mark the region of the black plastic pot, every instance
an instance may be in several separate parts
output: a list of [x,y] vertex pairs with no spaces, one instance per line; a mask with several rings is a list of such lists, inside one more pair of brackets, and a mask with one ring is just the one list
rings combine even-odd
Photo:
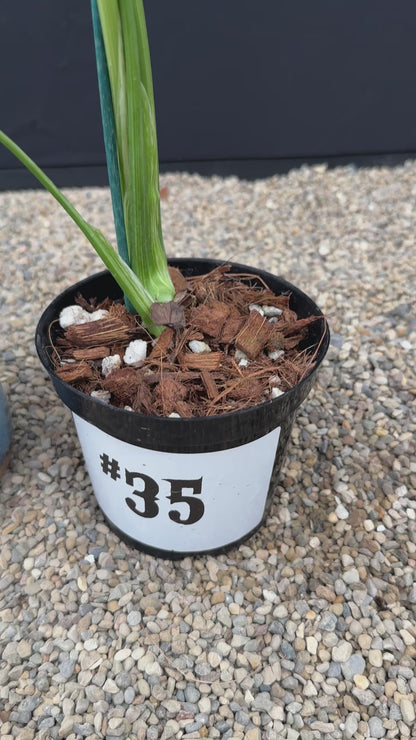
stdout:
[[[262,524],[271,500],[273,481],[280,468],[296,411],[311,390],[316,372],[326,353],[329,343],[329,331],[321,311],[311,299],[290,283],[263,271],[233,263],[231,271],[257,274],[276,294],[290,293],[290,305],[300,318],[321,314],[322,320],[311,323],[304,345],[313,351],[318,347],[315,367],[299,384],[279,397],[249,409],[205,418],[164,418],[145,415],[113,407],[76,390],[55,376],[51,355],[50,337],[54,338],[55,325],[50,326],[64,307],[73,304],[76,296],[119,299],[122,291],[107,271],[92,276],[67,289],[50,304],[41,317],[36,332],[36,348],[60,398],[73,414],[88,470],[97,500],[110,526],[121,538],[139,549],[166,558],[175,559],[194,554],[223,552],[251,536]],[[219,261],[200,259],[172,259],[170,264],[181,269],[185,276],[204,274],[219,265]]]
[[0,384],[0,476],[5,472],[10,458],[10,450],[12,435],[11,421],[9,409],[6,397]]

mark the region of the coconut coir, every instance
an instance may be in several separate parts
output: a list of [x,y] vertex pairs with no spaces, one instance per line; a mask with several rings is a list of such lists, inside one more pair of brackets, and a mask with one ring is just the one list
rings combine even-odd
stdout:
[[[123,304],[105,300],[98,305],[79,296],[77,302],[89,312],[104,308],[109,312],[103,319],[61,329],[55,342],[53,355],[56,375],[85,393],[105,392],[110,404],[142,413],[161,416],[178,415],[182,417],[208,416],[243,409],[272,399],[296,385],[314,366],[317,347],[307,347],[308,326],[314,321],[323,320],[322,316],[299,318],[289,306],[290,295],[275,295],[261,280],[250,275],[230,273],[230,266],[224,265],[203,276],[186,278],[175,268],[169,268],[176,292],[174,306],[154,305],[151,316],[156,321],[169,324],[156,340],[150,336],[137,317],[128,312]],[[136,338],[147,341],[147,357],[135,366],[127,366],[123,360],[127,345]],[[102,372],[102,358],[119,355],[122,366],[106,375]]]

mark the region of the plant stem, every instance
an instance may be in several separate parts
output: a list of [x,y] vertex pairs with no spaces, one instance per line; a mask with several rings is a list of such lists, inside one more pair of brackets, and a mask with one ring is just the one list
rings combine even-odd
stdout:
[[161,226],[159,183],[159,169],[151,67],[143,5],[142,0],[97,0],[106,54],[112,96],[122,197],[130,265],[159,302],[173,300],[174,290],[168,271]]
[[[111,194],[115,228],[118,252],[125,262],[130,265],[124,219],[119,171],[112,99],[104,43],[98,9],[97,0],[91,0],[91,6],[97,69],[104,140],[106,155],[108,175]],[[125,303],[128,310],[132,311],[133,307],[125,295]]]

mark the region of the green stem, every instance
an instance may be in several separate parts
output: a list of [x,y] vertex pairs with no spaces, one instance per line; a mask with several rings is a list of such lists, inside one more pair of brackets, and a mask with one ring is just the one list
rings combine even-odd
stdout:
[[[110,84],[103,37],[97,4],[97,0],[91,0],[91,6],[93,25],[94,39],[102,121],[109,182],[111,194],[117,245],[118,251],[123,260],[130,266],[124,218],[118,161],[113,108]],[[125,306],[131,311],[133,307],[125,295]]]
[[156,129],[150,59],[143,6],[142,0],[97,0],[106,53],[113,104],[122,195],[130,264],[134,272],[139,275],[152,294],[160,301],[173,300],[174,290],[168,271],[161,226],[159,183],[159,170]]

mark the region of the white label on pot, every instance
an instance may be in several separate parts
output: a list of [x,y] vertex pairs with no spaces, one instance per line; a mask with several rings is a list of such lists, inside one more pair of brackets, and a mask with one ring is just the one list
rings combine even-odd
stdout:
[[131,538],[151,547],[179,552],[198,552],[224,546],[243,537],[259,524],[263,515],[280,432],[280,427],[252,442],[227,450],[204,453],[169,453],[150,450],[124,442],[107,434],[74,414],[75,423],[94,491],[100,507],[111,523]]

